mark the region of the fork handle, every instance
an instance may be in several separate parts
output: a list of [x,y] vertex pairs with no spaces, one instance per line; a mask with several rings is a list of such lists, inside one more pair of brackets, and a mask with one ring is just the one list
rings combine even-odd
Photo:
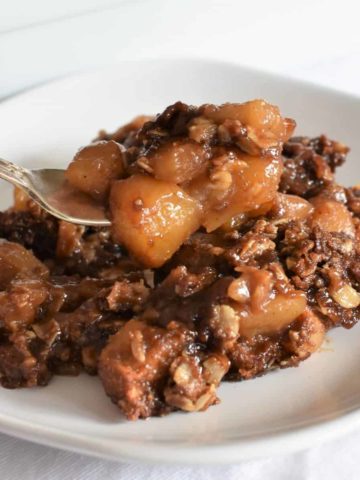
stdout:
[[0,178],[10,182],[13,184],[23,188],[29,188],[28,177],[29,173],[27,169],[23,167],[14,164],[1,158],[0,159]]

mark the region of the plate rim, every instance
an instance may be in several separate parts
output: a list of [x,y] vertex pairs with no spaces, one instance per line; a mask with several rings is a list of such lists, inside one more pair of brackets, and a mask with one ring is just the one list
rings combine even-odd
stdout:
[[113,441],[102,436],[100,442],[90,436],[59,431],[58,429],[17,419],[7,419],[5,415],[0,414],[0,432],[24,440],[50,447],[94,457],[113,461],[133,463],[139,462],[148,464],[219,465],[225,465],[232,464],[246,460],[252,460],[270,456],[281,456],[310,448],[319,443],[326,443],[334,439],[352,432],[360,425],[360,408],[355,408],[332,419],[324,419],[314,424],[296,428],[289,431],[263,435],[259,438],[251,439],[224,441],[218,444],[202,446],[189,445],[183,442],[173,446],[166,443],[147,444],[145,449],[133,442],[122,440]]
[[91,67],[57,76],[44,81],[19,90],[4,97],[0,97],[0,109],[4,105],[20,100],[29,95],[36,94],[40,91],[54,86],[63,84],[81,78],[99,74],[103,72],[110,72],[119,69],[125,64],[148,63],[158,62],[171,63],[177,63],[181,62],[189,64],[210,64],[227,67],[239,68],[244,71],[250,74],[261,75],[272,80],[279,80],[284,81],[330,94],[336,95],[348,100],[360,100],[360,94],[347,92],[338,88],[306,79],[302,79],[288,74],[278,73],[247,65],[243,65],[239,62],[214,58],[210,56],[202,56],[192,55],[191,57],[180,55],[172,57],[166,56],[154,57],[151,56],[138,59],[127,59],[119,60],[110,65],[99,67]]

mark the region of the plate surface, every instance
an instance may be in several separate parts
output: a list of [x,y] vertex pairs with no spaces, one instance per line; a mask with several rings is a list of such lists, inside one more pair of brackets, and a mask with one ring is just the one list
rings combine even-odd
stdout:
[[[123,420],[118,410],[106,397],[98,379],[84,375],[76,378],[56,377],[48,387],[13,391],[0,389],[0,431],[48,445],[117,460],[186,463],[228,463],[265,455],[280,454],[309,446],[360,426],[360,377],[357,373],[360,362],[360,326],[348,331],[339,329],[331,332],[322,352],[314,355],[298,368],[274,372],[264,377],[241,383],[224,384],[219,391],[221,404],[203,413],[193,414],[176,413],[163,418],[153,418],[146,421],[130,422]],[[99,128],[113,129],[139,113],[155,113],[177,100],[198,104],[208,102],[243,101],[260,96],[280,106],[283,113],[296,119],[298,134],[315,135],[325,133],[351,146],[352,150],[349,161],[338,176],[339,181],[349,184],[359,182],[360,174],[356,160],[360,153],[360,100],[329,90],[219,62],[176,60],[156,60],[124,63],[115,68],[64,79],[25,93],[0,104],[0,153],[2,157],[33,167],[66,165],[80,145],[85,144],[96,135]],[[12,190],[4,183],[0,183],[1,193],[0,208],[9,206]]]

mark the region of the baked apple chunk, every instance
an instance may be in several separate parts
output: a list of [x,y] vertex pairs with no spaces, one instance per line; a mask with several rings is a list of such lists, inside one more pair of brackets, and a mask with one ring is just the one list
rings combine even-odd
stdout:
[[176,184],[155,179],[149,176],[138,174],[114,183],[111,190],[110,199],[110,207],[113,225],[112,229],[114,238],[125,245],[134,256],[147,267],[159,267],[174,254],[182,244],[200,225],[201,209],[197,202]]

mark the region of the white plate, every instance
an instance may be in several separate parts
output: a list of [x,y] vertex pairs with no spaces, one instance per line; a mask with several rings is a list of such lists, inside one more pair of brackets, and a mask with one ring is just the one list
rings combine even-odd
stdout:
[[[177,413],[165,417],[133,422],[123,420],[118,410],[106,397],[98,379],[82,375],[76,378],[56,377],[48,387],[29,390],[0,390],[0,430],[36,442],[117,460],[139,460],[155,462],[198,463],[227,463],[264,455],[280,454],[309,446],[360,426],[360,378],[358,371],[360,360],[360,326],[348,331],[339,329],[330,333],[330,341],[320,354],[315,354],[298,368],[274,372],[264,377],[241,383],[224,384],[218,392],[222,403],[204,413],[187,414]],[[298,121],[298,134],[316,135],[323,132],[350,145],[353,149],[349,161],[338,177],[346,183],[356,183],[360,177],[356,160],[360,153],[360,103],[358,99],[318,87],[249,70],[233,65],[207,61],[156,61],[127,62],[111,69],[65,79],[22,94],[0,105],[0,155],[11,160],[31,166],[55,166],[67,163],[79,146],[88,142],[101,127],[111,130],[137,114],[159,112],[167,105],[179,99],[196,104],[208,102],[242,101],[261,96],[281,106],[282,112]],[[10,202],[10,188],[1,182],[1,209]]]

